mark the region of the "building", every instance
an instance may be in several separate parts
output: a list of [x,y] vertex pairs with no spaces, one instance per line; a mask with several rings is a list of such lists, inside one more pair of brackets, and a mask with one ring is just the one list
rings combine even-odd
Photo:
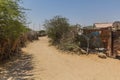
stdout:
[[93,25],[95,29],[106,28],[113,27],[113,23],[96,23]]

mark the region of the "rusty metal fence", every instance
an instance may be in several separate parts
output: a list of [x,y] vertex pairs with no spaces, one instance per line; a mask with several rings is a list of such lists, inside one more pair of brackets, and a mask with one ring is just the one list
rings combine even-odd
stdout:
[[[89,36],[89,46],[90,50],[95,50],[96,48],[100,49],[104,49],[105,52],[107,56],[114,57],[118,56],[120,53],[120,30],[113,31],[111,28],[104,28],[100,29],[83,29],[83,34],[87,36],[88,38]],[[85,46],[86,42],[84,39],[83,39],[84,42],[82,42],[81,47],[87,47]]]

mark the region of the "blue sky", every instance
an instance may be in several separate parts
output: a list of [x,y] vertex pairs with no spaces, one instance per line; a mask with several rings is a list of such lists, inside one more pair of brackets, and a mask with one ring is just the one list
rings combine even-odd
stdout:
[[41,26],[43,25],[45,20],[48,19],[50,19],[57,15],[60,15],[69,19],[69,22],[72,24],[80,24],[84,26],[85,25],[92,25],[93,23],[100,22],[111,22],[120,20],[120,0],[23,0],[23,6],[26,8],[31,9],[30,11],[26,11],[27,16],[27,20],[31,22],[30,27],[36,29],[40,29],[39,26],[40,24]]

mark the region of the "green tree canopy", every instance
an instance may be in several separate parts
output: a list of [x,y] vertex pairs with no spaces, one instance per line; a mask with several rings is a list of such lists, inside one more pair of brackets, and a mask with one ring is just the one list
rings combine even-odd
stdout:
[[0,38],[11,38],[11,36],[15,38],[17,38],[23,31],[24,33],[25,25],[24,27],[25,21],[25,19],[23,10],[24,8],[19,5],[19,2],[22,0],[0,0]]
[[49,38],[51,38],[53,44],[54,43],[55,44],[60,43],[60,39],[61,39],[63,34],[64,34],[69,30],[69,26],[68,19],[64,17],[59,16],[55,16],[55,17],[49,20],[46,20],[44,25],[45,27]]

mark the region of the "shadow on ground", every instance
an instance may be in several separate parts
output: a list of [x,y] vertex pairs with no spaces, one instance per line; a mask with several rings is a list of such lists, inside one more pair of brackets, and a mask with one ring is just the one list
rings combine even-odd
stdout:
[[22,54],[19,55],[12,59],[8,62],[8,61],[4,63],[0,64],[0,80],[34,80],[33,77],[33,73],[32,75],[31,71],[33,68],[31,61],[32,59],[32,55]]
[[120,60],[120,56],[116,56],[116,59]]

